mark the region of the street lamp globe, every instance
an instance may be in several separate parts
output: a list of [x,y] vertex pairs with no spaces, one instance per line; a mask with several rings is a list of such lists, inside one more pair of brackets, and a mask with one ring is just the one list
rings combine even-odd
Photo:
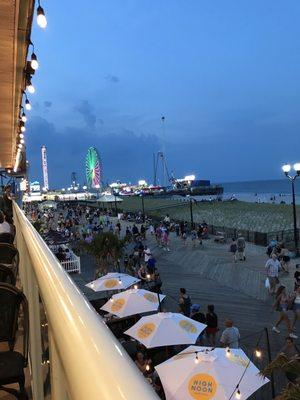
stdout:
[[283,172],[286,174],[287,174],[289,173],[291,169],[291,165],[289,164],[284,164],[282,167]]
[[293,166],[294,169],[299,176],[300,172],[300,163],[298,162],[299,163],[295,163]]

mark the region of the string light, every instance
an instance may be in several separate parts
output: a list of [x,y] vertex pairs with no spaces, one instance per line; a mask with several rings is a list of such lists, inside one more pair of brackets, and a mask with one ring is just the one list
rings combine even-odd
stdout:
[[19,134],[20,139],[23,139],[24,138],[24,134],[22,133]]
[[27,120],[26,114],[25,114],[23,110],[21,117],[21,121],[25,123]]
[[30,103],[28,99],[26,99],[25,102],[25,106],[26,110],[30,111],[31,109],[32,108]]
[[122,281],[120,277],[118,281],[121,286],[122,282]]
[[110,302],[113,302],[115,300],[112,298],[110,298]]
[[235,395],[236,399],[241,399],[241,393],[239,389],[238,388]]
[[135,284],[134,287],[134,289],[138,289],[138,285]]
[[34,51],[31,55],[31,67],[33,70],[37,70],[39,66],[39,62],[38,64],[36,53],[35,55]]
[[25,143],[25,140],[24,139],[20,139],[20,143],[23,144]]
[[25,132],[26,130],[26,128],[23,124],[20,129],[21,129],[21,132]]
[[146,277],[148,279],[150,279],[151,275],[150,277],[150,274],[147,274]]
[[196,363],[194,364],[198,364],[199,362],[198,353],[196,353],[196,357],[194,362]]
[[255,350],[255,354],[257,358],[261,358],[262,354],[261,350],[258,348]]
[[150,365],[148,363],[145,368],[147,370],[145,371],[150,371]]
[[20,148],[21,150],[23,146],[20,142],[18,145],[19,150]]
[[39,0],[39,5],[37,9],[37,23],[42,29],[46,28],[47,24],[47,20],[45,15],[44,10],[40,5],[40,1]]
[[27,87],[25,88],[29,91],[28,92],[32,94],[35,93],[35,89],[31,81],[31,79],[29,79],[27,83]]

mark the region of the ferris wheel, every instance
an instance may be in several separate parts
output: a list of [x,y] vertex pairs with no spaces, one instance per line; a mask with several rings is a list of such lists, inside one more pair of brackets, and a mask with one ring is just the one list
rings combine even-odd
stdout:
[[100,188],[102,179],[102,167],[101,162],[98,151],[95,147],[90,147],[88,150],[86,157],[86,177],[88,186],[94,188]]

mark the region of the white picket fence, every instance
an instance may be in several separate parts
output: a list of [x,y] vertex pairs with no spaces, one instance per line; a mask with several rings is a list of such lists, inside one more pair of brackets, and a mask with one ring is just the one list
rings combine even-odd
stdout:
[[60,245],[50,245],[49,247],[55,255],[58,251],[59,246],[60,247],[64,249],[69,249],[70,258],[69,259],[64,261],[60,261],[60,263],[65,270],[69,273],[73,272],[81,274],[81,266],[80,257],[74,254],[72,250],[70,249],[64,244]]

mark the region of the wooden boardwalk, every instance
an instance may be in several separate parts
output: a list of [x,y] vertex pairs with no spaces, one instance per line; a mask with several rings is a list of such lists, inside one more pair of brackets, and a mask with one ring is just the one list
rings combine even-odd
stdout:
[[[215,243],[211,240],[205,241],[203,245],[192,249],[191,242],[185,247],[179,238],[171,233],[171,251],[167,252],[157,246],[154,237],[147,237],[147,243],[158,262],[158,266],[163,283],[162,291],[167,297],[164,307],[170,311],[178,311],[178,305],[179,287],[185,287],[192,298],[192,302],[200,304],[201,309],[204,313],[208,304],[214,304],[217,315],[218,313],[220,332],[224,329],[224,320],[229,317],[233,319],[234,323],[239,329],[242,337],[241,346],[249,357],[253,357],[254,351],[261,333],[267,327],[270,332],[270,341],[273,358],[284,345],[284,340],[288,333],[284,325],[279,328],[283,331],[280,335],[272,333],[271,329],[278,315],[271,311],[272,300],[267,293],[264,287],[264,265],[266,260],[265,249],[247,243],[247,260],[243,262],[233,263],[231,255],[228,251],[228,246]],[[90,300],[104,296],[83,286],[92,279],[95,267],[90,257],[82,259],[82,275],[73,275],[75,282]],[[253,359],[255,363],[260,369],[268,363],[267,355],[266,336],[264,332],[261,337],[260,346],[263,353],[262,359]],[[267,400],[272,398],[270,384],[268,384],[250,399]],[[286,379],[282,376],[276,376],[275,383],[278,394]],[[296,340],[297,344],[300,348],[300,340]],[[289,283],[288,279],[284,277],[285,282]]]
[[[228,246],[216,244],[212,240],[204,242],[203,246],[192,248],[191,244],[185,247],[173,233],[171,237],[171,251],[167,252],[157,246],[154,238],[148,238],[148,243],[157,260],[163,283],[163,292],[168,296],[167,308],[173,310],[178,309],[179,287],[185,287],[193,302],[199,304],[204,313],[208,304],[214,304],[217,315],[218,313],[220,331],[224,330],[224,319],[229,318],[233,319],[235,325],[239,328],[242,339],[241,346],[248,356],[252,358],[261,333],[260,347],[263,353],[262,360],[253,359],[259,369],[268,364],[265,328],[269,329],[272,354],[273,358],[283,346],[284,340],[288,333],[285,326],[280,327],[282,332],[280,335],[272,333],[271,329],[277,317],[276,313],[272,312],[272,300],[266,291],[263,284],[265,278],[262,272],[266,258],[263,249],[248,245],[247,261],[234,264],[227,248]],[[251,398],[259,400],[271,399],[271,388],[269,384]],[[275,376],[275,383],[277,394],[285,382],[285,378],[281,376]],[[296,343],[300,344],[299,338]]]

